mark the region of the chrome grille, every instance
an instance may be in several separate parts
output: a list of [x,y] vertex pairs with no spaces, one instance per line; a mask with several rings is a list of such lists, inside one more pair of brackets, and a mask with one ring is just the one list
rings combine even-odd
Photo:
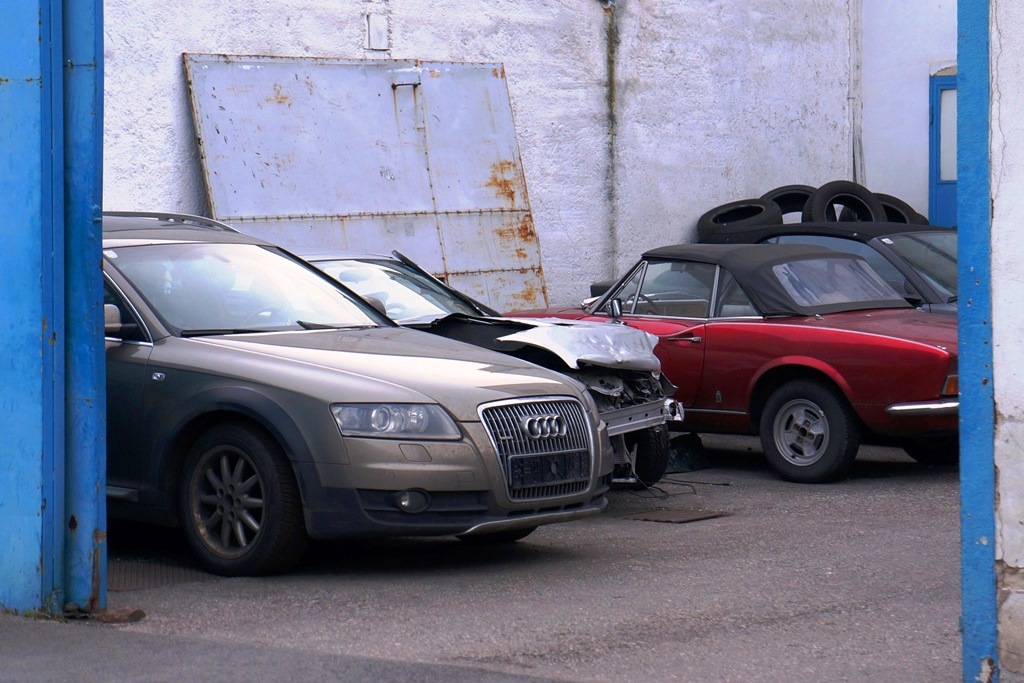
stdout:
[[508,494],[511,500],[531,500],[571,495],[587,490],[592,467],[589,426],[582,405],[574,399],[558,399],[508,401],[488,405],[481,409],[481,418],[496,450],[504,473]]

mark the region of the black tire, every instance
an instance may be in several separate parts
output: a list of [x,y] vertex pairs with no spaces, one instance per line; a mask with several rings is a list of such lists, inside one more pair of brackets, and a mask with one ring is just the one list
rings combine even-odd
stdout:
[[885,221],[885,209],[880,200],[867,188],[857,183],[839,180],[827,183],[816,190],[808,199],[804,207],[802,217],[803,222],[817,222],[836,221],[843,211],[836,212],[837,205],[849,210],[857,221],[872,222]]
[[887,221],[890,222],[927,225],[929,220],[914,209],[914,208],[904,201],[894,196],[882,193],[875,193],[875,195],[881,202],[885,211]]
[[777,187],[761,196],[761,200],[772,201],[778,205],[783,216],[794,213],[802,215],[803,209],[808,199],[815,190],[813,186],[797,184]]
[[959,439],[956,435],[947,437],[925,438],[905,441],[902,445],[903,450],[916,461],[924,465],[945,466],[955,465],[959,463]]
[[744,225],[750,226],[765,225],[773,225],[782,223],[782,213],[779,207],[775,202],[757,198],[737,201],[721,205],[703,214],[698,220],[697,226],[698,240],[702,242],[706,240],[720,228],[727,225],[731,226]]
[[305,532],[300,495],[291,466],[278,443],[264,431],[239,423],[229,422],[214,427],[201,436],[191,449],[185,463],[180,494],[181,519],[186,538],[201,564],[209,571],[226,576],[261,575],[284,571],[299,561],[309,541]]
[[764,453],[770,465],[784,478],[790,481],[805,483],[818,483],[837,480],[847,475],[853,463],[860,445],[860,424],[850,405],[838,390],[819,380],[805,379],[790,382],[777,389],[766,402],[760,421],[760,436]]
[[631,450],[635,445],[637,450],[634,463],[634,472],[639,482],[646,486],[652,486],[662,479],[667,469],[671,450],[668,427],[664,424],[632,432],[624,435],[626,447]]
[[462,541],[474,545],[483,545],[512,543],[522,539],[534,532],[537,527],[528,527],[523,528],[464,536],[456,536]]
[[[880,193],[874,193],[881,202],[885,211],[885,220],[891,223],[928,225],[928,219],[918,213],[907,203],[891,195]],[[840,222],[858,220],[855,213],[848,208],[844,207],[839,217]]]

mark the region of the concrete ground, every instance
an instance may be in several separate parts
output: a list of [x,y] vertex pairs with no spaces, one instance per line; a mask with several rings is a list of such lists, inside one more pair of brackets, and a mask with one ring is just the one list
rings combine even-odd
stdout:
[[278,577],[225,579],[196,570],[177,531],[122,524],[111,526],[108,609],[144,610],[146,617],[134,623],[62,622],[0,614],[0,681],[168,680],[579,681],[889,681],[934,683],[960,680],[958,490],[956,468],[923,468],[892,449],[864,448],[848,481],[827,486],[783,483],[764,464],[755,440],[705,436],[709,468],[670,475],[650,491],[616,491],[606,514],[590,520],[542,528],[513,547],[474,547],[449,538],[315,544],[297,570]]

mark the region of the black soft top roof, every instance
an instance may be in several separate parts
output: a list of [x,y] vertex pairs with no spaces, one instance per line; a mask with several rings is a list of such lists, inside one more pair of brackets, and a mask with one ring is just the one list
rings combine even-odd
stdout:
[[648,259],[652,258],[697,261],[718,265],[728,268],[738,278],[743,273],[764,265],[800,258],[834,256],[836,252],[826,248],[814,245],[740,244],[693,244],[685,243],[655,248],[644,253],[643,258]]
[[680,244],[652,249],[643,255],[644,260],[674,260],[697,261],[721,266],[730,272],[760,312],[766,315],[812,315],[873,308],[906,308],[911,306],[894,292],[895,299],[888,299],[808,306],[798,304],[782,284],[772,269],[777,265],[796,261],[829,259],[858,261],[870,268],[862,257],[813,245],[785,244]]
[[743,225],[721,226],[703,242],[710,244],[754,244],[770,238],[782,235],[804,234],[840,237],[866,242],[877,237],[899,233],[956,231],[956,228],[929,225],[883,222],[867,222],[844,221],[840,222],[813,222],[750,226]]

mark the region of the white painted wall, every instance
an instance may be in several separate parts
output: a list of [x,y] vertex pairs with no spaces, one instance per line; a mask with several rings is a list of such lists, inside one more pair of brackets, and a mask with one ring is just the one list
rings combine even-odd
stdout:
[[1024,120],[1024,85],[1020,78],[1020,65],[1024,60],[1024,44],[1017,37],[1024,35],[1024,6],[1017,0],[992,0],[992,27],[990,31],[991,105],[990,141],[992,212],[991,234],[993,375],[996,412],[995,433],[997,560],[1000,564],[999,653],[1001,667],[1024,675],[1024,357],[1020,349],[1020,341],[1024,336],[1024,319],[1020,314],[1020,305],[1024,298],[1024,254],[1019,247],[1024,234],[1024,199],[1019,189],[1024,185],[1024,129],[1019,123]]
[[673,2],[618,2],[621,43],[619,54],[620,123],[617,148],[619,268],[632,263],[644,248],[696,239],[695,221],[707,210],[730,201],[758,197],[780,185],[803,184],[817,186],[835,179],[851,178],[850,132],[848,107],[850,23],[845,3],[809,0],[791,4],[772,0]]
[[928,215],[929,191],[929,77],[945,67],[955,65],[957,40],[956,0],[863,0],[861,81],[864,167],[865,175],[861,182],[874,191],[896,196],[907,202],[923,215]]
[[[849,25],[847,4],[823,0],[782,3],[773,0],[670,2],[659,0],[618,0],[613,9],[618,31],[615,172],[610,175],[607,51],[611,11],[597,0],[503,0],[453,2],[443,7],[421,0],[259,0],[233,4],[215,0],[105,0],[105,209],[207,213],[181,58],[183,52],[482,61],[504,62],[551,303],[575,303],[587,294],[587,283],[616,273],[635,260],[643,248],[692,238],[697,217],[717,204],[759,195],[783,183],[817,184],[850,176],[848,88]],[[389,27],[389,51],[366,50],[365,14],[380,15]]]

